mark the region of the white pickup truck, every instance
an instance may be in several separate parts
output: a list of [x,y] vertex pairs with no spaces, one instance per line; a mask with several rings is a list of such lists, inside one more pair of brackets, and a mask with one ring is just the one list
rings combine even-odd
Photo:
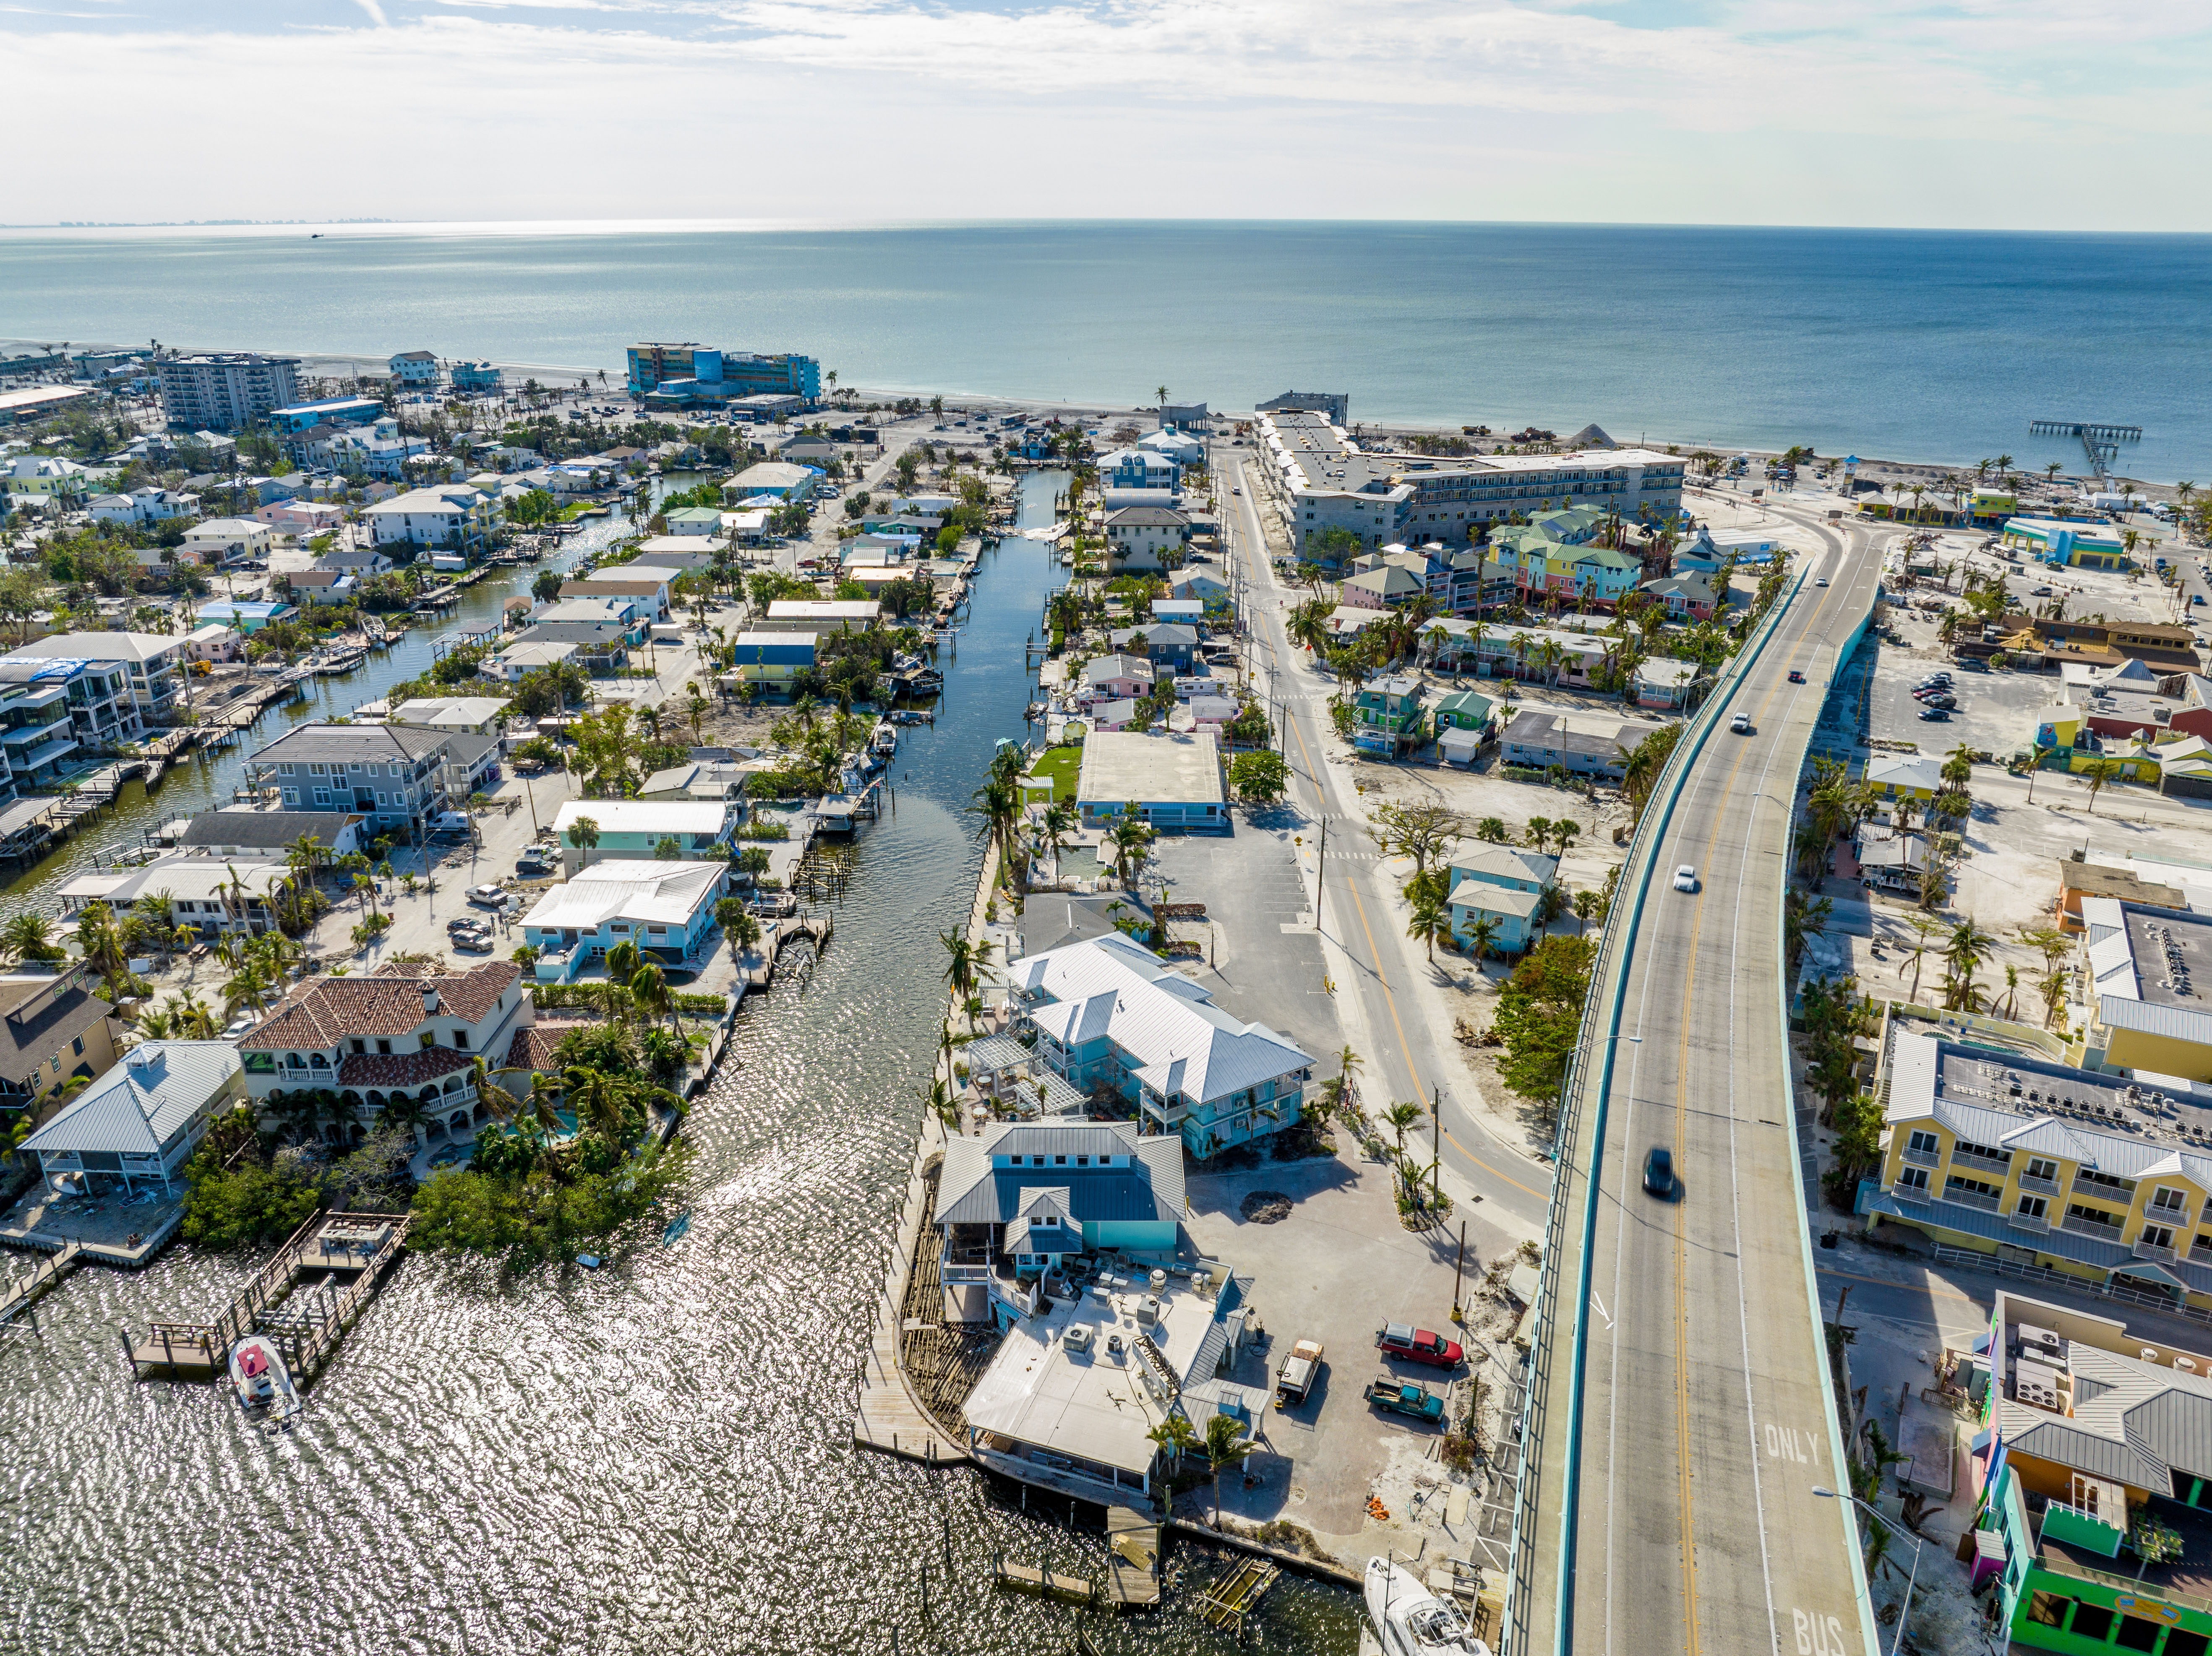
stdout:
[[1323,1346],[1316,1340],[1297,1340],[1279,1369],[1276,1384],[1276,1399],[1279,1409],[1305,1400],[1317,1378],[1323,1358]]

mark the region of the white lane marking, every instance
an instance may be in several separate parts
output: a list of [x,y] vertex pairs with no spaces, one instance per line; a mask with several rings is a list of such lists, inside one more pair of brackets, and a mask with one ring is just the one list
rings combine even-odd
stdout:
[[[1747,1295],[1744,1277],[1741,1220],[1741,1178],[1737,1155],[1736,1065],[1728,1068],[1729,1137],[1731,1209],[1738,1286],[1740,1333],[1747,1427],[1750,1434],[1755,1507],[1760,1544],[1763,1586],[1770,1623],[1770,1649],[1780,1652],[1779,1625],[1775,1607],[1759,1459],[1759,1430],[1755,1414],[1749,1350]],[[1770,798],[1765,791],[1778,748],[1771,746],[1764,762],[1741,847],[1737,896],[1730,942],[1729,1016],[1729,1051],[1736,1052],[1736,965],[1740,957],[1744,898],[1761,798]],[[1790,876],[1786,864],[1789,817],[1794,814],[1795,779],[1790,808],[1785,813],[1784,843],[1784,898],[1785,902]],[[1796,704],[1810,685],[1795,686],[1783,714],[1785,719],[1794,713]],[[1685,1545],[1694,1549],[1695,1537],[1685,1537]],[[1802,635],[1799,642],[1821,642]],[[1835,550],[1847,550],[1847,540]],[[1785,1082],[1787,1052],[1785,1030]]]
[[1788,1460],[1814,1468],[1820,1467],[1820,1433],[1770,1422],[1763,1428],[1765,1452],[1770,1458]]
[[1610,1331],[1614,1327],[1613,1320],[1607,1312],[1601,1299],[1593,1289],[1590,1298],[1601,1318],[1604,1319],[1607,1329]]
[[1797,1656],[1849,1656],[1840,1622],[1836,1617],[1792,1606]]

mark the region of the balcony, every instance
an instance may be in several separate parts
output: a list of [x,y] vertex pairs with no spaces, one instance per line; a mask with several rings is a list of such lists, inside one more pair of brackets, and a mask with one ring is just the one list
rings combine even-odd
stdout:
[[2066,1233],[2079,1235],[2116,1245],[2121,1243],[2123,1227],[2116,1223],[2109,1226],[2081,1220],[2069,1214],[2062,1222],[2059,1228]]
[[1997,1193],[1987,1193],[1953,1188],[1945,1190],[1942,1199],[1947,1202],[1990,1212],[2000,1211],[2002,1198]]
[[1934,1199],[1927,1188],[1923,1186],[1910,1185],[1900,1180],[1889,1187],[1889,1192],[1898,1201],[1926,1205]]
[[2008,1223],[2014,1228],[2046,1234],[2052,1228],[2051,1222],[2047,1214],[2038,1215],[2017,1210],[2008,1216]]
[[2022,1192],[2057,1197],[2063,1193],[2061,1181],[2023,1173],[2019,1179],[2019,1187]]
[[28,724],[8,730],[0,736],[0,743],[9,745],[36,743],[68,731],[70,725],[70,719],[65,710],[58,717],[42,724]]
[[1994,1173],[2001,1176],[2008,1174],[2010,1168],[2009,1159],[1987,1156],[1966,1149],[1962,1147],[1954,1147],[1952,1153],[1953,1166]]
[[1908,1145],[1902,1153],[1904,1161],[1908,1163],[1933,1169],[1940,1165],[1942,1158],[1941,1149],[1931,1149],[1911,1147]]
[[2164,1246],[2139,1240],[2132,1246],[2131,1253],[2134,1259],[2167,1264],[2174,1263],[2178,1257],[2177,1251],[2172,1246]]

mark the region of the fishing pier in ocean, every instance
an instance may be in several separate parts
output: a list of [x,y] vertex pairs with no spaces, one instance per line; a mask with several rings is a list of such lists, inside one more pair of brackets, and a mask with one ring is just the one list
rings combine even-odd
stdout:
[[2031,434],[2071,436],[2081,440],[2091,468],[2100,478],[2108,475],[2121,443],[2141,441],[2143,429],[2138,425],[2060,420],[2038,419],[2031,421]]

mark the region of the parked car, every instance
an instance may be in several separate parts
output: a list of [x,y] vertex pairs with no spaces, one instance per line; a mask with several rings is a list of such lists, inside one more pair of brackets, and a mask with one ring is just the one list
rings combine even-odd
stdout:
[[1442,1421],[1444,1400],[1419,1384],[1400,1381],[1395,1375],[1378,1374],[1367,1389],[1368,1400],[1376,1407],[1432,1423]]
[[1959,705],[1955,697],[1946,691],[1929,694],[1922,699],[1924,707],[1945,710],[1954,710]]
[[1376,1348],[1385,1355],[1444,1368],[1458,1367],[1464,1360],[1462,1346],[1432,1331],[1401,1323],[1388,1323],[1377,1332]]
[[1684,892],[1695,892],[1698,887],[1695,868],[1692,865],[1680,865],[1674,872],[1673,883],[1674,889]]
[[1942,671],[1924,678],[1916,686],[1915,689],[1925,689],[1948,687],[1953,682],[1953,676],[1948,671]]
[[489,932],[482,931],[472,931],[457,934],[451,938],[452,945],[455,949],[464,952],[491,952],[495,946],[494,940]]
[[1276,1384],[1276,1398],[1279,1408],[1305,1400],[1318,1376],[1323,1356],[1323,1347],[1321,1342],[1300,1339],[1295,1343],[1279,1369]]
[[244,1014],[232,1021],[222,1032],[222,1038],[225,1040],[235,1040],[255,1027],[259,1021],[257,1016],[251,1014]]
[[1643,1173],[1644,1187],[1647,1192],[1663,1197],[1672,1196],[1674,1187],[1674,1177],[1670,1150],[1664,1145],[1654,1145],[1648,1153]]
[[1948,710],[1942,708],[1923,708],[1919,714],[1920,720],[1923,722],[1948,722],[1949,714]]
[[533,877],[553,872],[557,865],[553,858],[533,848],[524,852],[518,858],[516,866],[518,874]]
[[508,893],[497,884],[483,884],[468,889],[465,895],[468,901],[472,905],[496,909],[505,908],[510,900]]

